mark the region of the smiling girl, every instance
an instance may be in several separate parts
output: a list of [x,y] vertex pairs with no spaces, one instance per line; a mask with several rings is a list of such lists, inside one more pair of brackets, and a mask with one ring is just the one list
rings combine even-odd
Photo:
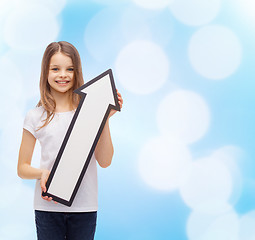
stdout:
[[[81,63],[79,53],[73,45],[67,42],[62,41],[49,44],[45,51],[42,61],[40,83],[40,100],[36,108],[29,111],[24,120],[22,140],[19,153],[18,165],[17,169],[19,177],[26,179],[37,179],[35,188],[34,203],[35,217],[37,232],[37,236],[39,240],[62,240],[66,239],[73,240],[90,240],[94,239],[96,224],[98,206],[97,179],[97,163],[102,167],[108,167],[111,163],[113,155],[113,147],[111,139],[109,124],[109,118],[117,111],[112,109],[110,113],[82,182],[71,207],[60,204],[56,204],[50,197],[42,197],[41,193],[46,191],[46,182],[72,118],[80,100],[80,96],[72,92],[84,84]],[[32,157],[36,140],[40,141],[41,149],[41,153],[40,168],[35,168],[31,166]],[[121,95],[117,91],[120,107],[122,107],[123,101]]]

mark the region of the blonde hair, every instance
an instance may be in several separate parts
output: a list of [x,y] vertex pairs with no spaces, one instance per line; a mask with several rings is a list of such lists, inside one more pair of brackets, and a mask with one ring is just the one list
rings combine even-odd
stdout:
[[52,56],[58,52],[60,52],[71,58],[73,64],[74,72],[74,83],[72,88],[70,92],[71,93],[70,100],[70,106],[74,106],[77,107],[81,98],[80,95],[73,93],[73,89],[74,90],[78,88],[84,84],[80,56],[76,48],[71,44],[67,42],[63,41],[53,42],[48,45],[44,53],[41,66],[40,87],[40,100],[37,105],[37,107],[41,106],[46,110],[47,116],[43,124],[39,129],[43,128],[45,126],[53,119],[56,107],[56,103],[52,95],[50,90],[50,86],[48,82],[49,67]]

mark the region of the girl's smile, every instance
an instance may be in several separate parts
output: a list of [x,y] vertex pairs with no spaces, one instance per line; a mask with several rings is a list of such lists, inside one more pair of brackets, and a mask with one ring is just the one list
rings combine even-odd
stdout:
[[56,80],[55,82],[61,86],[66,86],[69,82],[70,84],[70,81]]

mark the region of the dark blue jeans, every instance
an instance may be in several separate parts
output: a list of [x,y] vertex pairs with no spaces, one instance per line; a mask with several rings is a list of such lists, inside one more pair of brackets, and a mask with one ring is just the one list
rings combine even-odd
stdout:
[[97,212],[68,213],[56,212],[39,211],[35,210],[35,218],[37,233],[37,239],[40,240],[93,240],[96,228]]

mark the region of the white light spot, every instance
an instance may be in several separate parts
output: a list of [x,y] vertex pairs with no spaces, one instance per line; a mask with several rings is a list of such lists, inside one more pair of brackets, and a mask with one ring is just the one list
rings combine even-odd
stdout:
[[220,240],[224,240],[228,239],[235,240],[239,240],[238,236],[239,228],[239,222],[238,215],[234,212],[230,213],[227,213],[223,215],[220,215],[210,226],[207,230],[204,236],[204,240],[216,240],[214,239]]
[[33,98],[39,100],[40,98],[39,83],[40,80],[41,64],[44,49],[41,51],[37,51],[33,53],[23,53],[16,51],[10,50],[10,51],[6,53],[6,57],[12,61],[15,65],[18,71],[24,82],[23,85],[24,83],[25,89],[23,86],[23,91],[21,97],[22,98],[27,101],[28,100]]
[[238,236],[239,226],[239,220],[237,214],[230,208],[229,212],[219,215],[209,215],[194,211],[189,216],[187,224],[187,233],[189,240],[224,240],[228,239],[235,240],[239,240]]
[[91,55],[98,61],[107,61],[111,60],[116,57],[116,55],[123,45],[124,43],[124,39],[121,33],[120,18],[121,20],[122,12],[120,9],[106,8],[94,16],[87,25],[85,32],[84,38],[86,47]]
[[137,94],[148,94],[154,92],[162,87],[166,81],[168,77],[169,73],[169,62],[167,57],[163,50],[157,45],[151,42],[147,41],[135,41],[126,46],[119,54],[117,58],[115,66],[116,74],[119,80],[125,89]]
[[[0,101],[0,107],[2,112],[4,116],[8,116],[4,118],[0,118],[0,124],[1,128],[7,127],[6,126],[10,120],[14,118],[14,120],[17,112],[19,116],[19,113],[24,109],[25,101],[23,81],[21,74],[16,64],[9,58],[5,56],[3,56],[0,60],[1,83],[3,87],[0,90],[0,95],[2,99],[8,99],[8,102],[4,101]],[[12,109],[12,111],[9,110]]]
[[130,0],[123,0],[119,1],[113,0],[92,0],[95,2],[102,5],[112,5],[117,6],[115,5],[119,3],[122,4],[126,2],[128,3]]
[[2,18],[5,18],[13,8],[17,5],[18,1],[19,0],[1,0],[0,3],[0,20],[1,22]]
[[122,16],[121,23],[121,28],[125,39],[129,42],[137,40],[150,40],[162,46],[168,46],[171,39],[173,35],[173,19],[166,10],[160,14],[152,14],[151,12],[141,8],[131,7],[126,9]]
[[181,90],[177,90],[166,96],[161,102],[158,108],[157,115],[157,121],[159,129],[162,135],[167,135],[172,136],[178,138],[187,143],[191,143],[196,141],[203,137],[207,130],[209,126],[210,119],[210,115],[208,107],[204,100],[197,94],[193,92],[189,91]]
[[162,138],[158,138],[150,139],[142,148],[139,157],[139,171],[142,178],[148,185],[156,189],[164,191],[170,191],[174,190],[179,187],[182,180],[182,173],[184,168],[188,167],[191,161],[191,156],[189,151],[186,146],[185,146],[174,139],[172,140]]
[[[44,0],[42,1],[38,1],[41,5],[49,10],[53,15],[57,15],[62,11],[66,4],[67,0]],[[16,0],[16,1],[15,6],[17,8],[23,7],[24,8],[29,8],[29,6],[34,4],[36,2],[33,0]],[[15,0],[11,0],[14,1],[15,1]]]
[[[42,4],[52,12],[52,14],[56,15],[60,13],[64,8],[67,2],[67,0],[44,0],[40,2]],[[33,2],[35,1],[32,0],[28,0]]]
[[50,10],[49,10],[44,6],[40,4],[33,4],[21,6],[13,11],[6,20],[6,23],[4,27],[4,38],[6,42],[9,46],[18,50],[31,51],[46,47],[49,43],[55,40],[58,35],[59,31],[59,26],[57,21],[55,17]]
[[195,33],[192,37],[189,44],[189,57],[192,65],[197,72],[206,78],[218,80],[219,79],[223,79],[229,76],[234,73],[239,66],[241,61],[242,49],[239,41],[235,34],[229,29],[225,27],[218,25],[210,25],[202,28]]
[[170,4],[173,0],[133,0],[134,3],[141,7],[148,9],[153,9],[155,10],[164,8]]
[[15,108],[14,109],[13,109],[15,112],[8,114],[8,118],[5,122],[5,124],[2,131],[1,130],[0,140],[1,146],[5,146],[0,152],[0,157],[2,160],[3,165],[7,166],[13,171],[16,173],[17,163],[22,134],[23,123],[24,119],[20,111]]
[[255,239],[255,227],[254,229],[255,223],[255,211],[251,211],[241,217],[240,222],[240,232],[239,239],[242,240],[251,240]]
[[242,193],[243,184],[243,180],[241,172],[239,167],[238,164],[243,154],[242,150],[238,147],[233,145],[230,145],[219,148],[212,153],[212,157],[225,164],[229,171],[230,172],[233,183],[232,193],[229,202],[233,205],[238,201]]
[[185,203],[193,209],[200,212],[213,214],[222,212],[226,211],[226,207],[228,206],[228,201],[231,195],[233,185],[231,175],[227,167],[219,160],[212,157],[206,157],[208,158],[199,159],[193,163],[188,176],[185,183],[181,185],[180,190],[181,195]]
[[221,4],[221,0],[212,0],[208,1],[200,0],[174,0],[170,7],[171,10],[173,15],[180,21],[185,24],[190,25],[198,26],[199,25],[207,24],[213,20],[217,15],[220,9]]
[[238,13],[238,14],[241,13],[242,15],[242,19],[244,19],[250,23],[255,20],[255,14],[254,16],[255,8],[255,4],[254,0],[238,0],[236,1],[235,1]]

